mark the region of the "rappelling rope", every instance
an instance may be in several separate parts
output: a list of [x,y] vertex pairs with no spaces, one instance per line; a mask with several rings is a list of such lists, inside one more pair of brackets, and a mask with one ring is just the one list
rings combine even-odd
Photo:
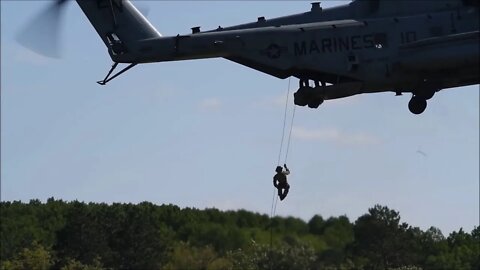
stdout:
[[[288,103],[290,95],[291,77],[288,82],[288,84],[286,100],[284,111],[284,115],[282,132],[282,136],[279,153],[278,155],[277,166],[280,166],[280,164],[285,136],[285,132],[287,120],[288,104]],[[286,164],[287,163],[290,146],[291,138],[293,127],[295,117],[296,107],[294,104],[293,108],[292,119],[291,117],[290,128],[289,133],[287,141],[287,145],[285,153],[284,164]],[[275,216],[278,199],[276,196],[276,190],[274,187],[270,217],[272,218]]]
[[[285,136],[285,132],[287,120],[288,104],[290,93],[291,81],[291,77],[288,82],[287,93],[285,105],[284,110],[284,117],[283,122],[282,135],[280,147],[278,155],[277,166],[280,166],[280,164],[282,153],[284,142]],[[275,215],[276,211],[276,207],[278,199],[276,196],[276,188],[274,188],[271,210],[270,214],[270,218],[271,218]],[[287,152],[285,158],[285,163],[287,162],[286,161],[290,145],[291,127],[290,129],[290,133],[287,144]],[[293,116],[292,118],[292,124],[293,122]],[[295,112],[295,107],[294,109],[294,114]]]
[[[273,218],[276,214],[276,210],[278,201],[278,197],[276,193],[278,191],[274,187],[273,193],[271,209],[270,216],[270,250],[269,254],[270,258],[270,269],[273,269],[272,259],[271,254],[272,256],[273,240]],[[280,164],[284,142],[287,119],[288,106],[290,94],[291,77],[288,82],[287,94],[286,99],[284,111],[284,115],[282,133],[282,137],[277,162],[277,166],[280,166]],[[290,145],[292,131],[293,123],[295,115],[295,107],[294,105],[293,112],[288,139],[287,142],[287,146],[285,155],[284,164],[286,164],[288,156]]]
[[294,104],[293,111],[290,126],[289,136],[288,136],[286,152],[285,157],[284,163],[286,164],[287,162],[290,146],[291,138],[293,127],[295,117],[296,107]]
[[279,153],[278,156],[277,166],[281,165],[280,164],[281,156],[283,148],[285,135],[286,124],[288,107],[288,103],[289,99],[290,91],[291,77],[288,82],[287,94],[284,111],[283,127],[282,131],[282,135]]
[[273,190],[272,204],[271,205],[270,217],[271,219],[274,213],[274,208],[276,205],[276,200],[275,202],[276,194],[277,191],[275,187]]

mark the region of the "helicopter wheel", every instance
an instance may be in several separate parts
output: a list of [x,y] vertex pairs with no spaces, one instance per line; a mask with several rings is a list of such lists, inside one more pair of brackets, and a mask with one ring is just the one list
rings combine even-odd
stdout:
[[308,103],[308,107],[313,109],[317,109],[323,102],[324,100],[320,98],[315,98],[311,100]]
[[408,105],[410,112],[417,115],[422,114],[425,110],[427,106],[427,102],[425,98],[417,96],[413,96]]
[[298,91],[294,94],[294,104],[300,106],[306,106],[309,102],[311,94],[311,90],[313,90],[309,87],[300,87]]
[[308,104],[308,100],[305,94],[299,91],[294,94],[294,104],[298,106],[302,106],[302,107],[307,105]]

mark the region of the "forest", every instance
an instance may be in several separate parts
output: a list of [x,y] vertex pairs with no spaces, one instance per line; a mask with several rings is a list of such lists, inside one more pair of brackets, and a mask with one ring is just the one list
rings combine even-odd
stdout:
[[274,269],[278,270],[335,269],[401,269],[405,270],[432,269],[480,269],[480,227],[475,227],[470,233],[460,229],[446,236],[437,228],[431,227],[425,231],[401,221],[400,213],[386,206],[376,205],[369,209],[355,221],[351,221],[345,216],[325,218],[317,214],[307,221],[293,217],[273,217],[243,210],[233,211],[222,211],[215,209],[180,208],[174,205],[157,205],[147,202],[137,204],[68,202],[51,198],[44,202],[33,200],[27,203],[17,201],[0,203],[1,224],[0,269],[52,269],[75,270],[126,269],[155,269],[164,270],[203,269],[207,270],[234,269]]

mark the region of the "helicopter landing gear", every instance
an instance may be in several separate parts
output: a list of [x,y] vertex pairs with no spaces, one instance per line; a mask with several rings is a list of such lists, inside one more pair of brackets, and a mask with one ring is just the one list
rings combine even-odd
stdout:
[[435,95],[436,91],[435,89],[424,89],[414,93],[417,96],[422,98],[426,100],[430,100]]
[[408,105],[410,112],[417,115],[422,113],[426,110],[427,106],[427,100],[430,100],[435,95],[436,91],[436,89],[428,88],[427,89],[423,89],[418,91],[415,91],[413,96]]
[[298,106],[308,106],[309,108],[316,109],[325,101],[321,93],[321,87],[319,82],[315,82],[315,87],[311,87],[308,80],[300,80],[300,84],[299,89],[294,95],[294,104]]
[[308,103],[308,107],[312,109],[316,109],[325,101],[321,98],[318,97],[316,98],[311,99]]
[[294,104],[298,106],[305,106],[308,104],[309,100],[308,90],[300,88],[294,95]]
[[138,64],[136,63],[132,63],[114,75],[112,76],[110,76],[119,64],[118,62],[114,62],[114,63],[109,71],[103,80],[96,82],[100,85],[105,85],[110,81],[114,79],[130,69],[136,66]]
[[410,112],[417,115],[422,114],[425,110],[427,106],[427,101],[425,98],[418,96],[413,96],[408,105]]

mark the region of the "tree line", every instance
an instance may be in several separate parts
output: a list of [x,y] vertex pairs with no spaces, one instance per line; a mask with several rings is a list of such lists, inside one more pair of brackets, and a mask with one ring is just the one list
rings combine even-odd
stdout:
[[133,269],[202,269],[209,270],[232,269],[275,269],[279,270],[338,269],[480,269],[480,227],[466,233],[462,228],[445,236],[438,228],[432,227],[425,231],[401,221],[399,212],[377,204],[352,223],[346,216],[324,218],[317,214],[307,222],[295,217],[275,217],[270,219],[268,215],[255,213],[244,210],[232,211],[222,211],[215,209],[180,208],[174,205],[157,205],[147,202],[137,204],[68,202],[51,198],[45,203],[35,199],[25,203],[17,201],[0,203],[1,217],[0,269],[62,269],[66,270]]

